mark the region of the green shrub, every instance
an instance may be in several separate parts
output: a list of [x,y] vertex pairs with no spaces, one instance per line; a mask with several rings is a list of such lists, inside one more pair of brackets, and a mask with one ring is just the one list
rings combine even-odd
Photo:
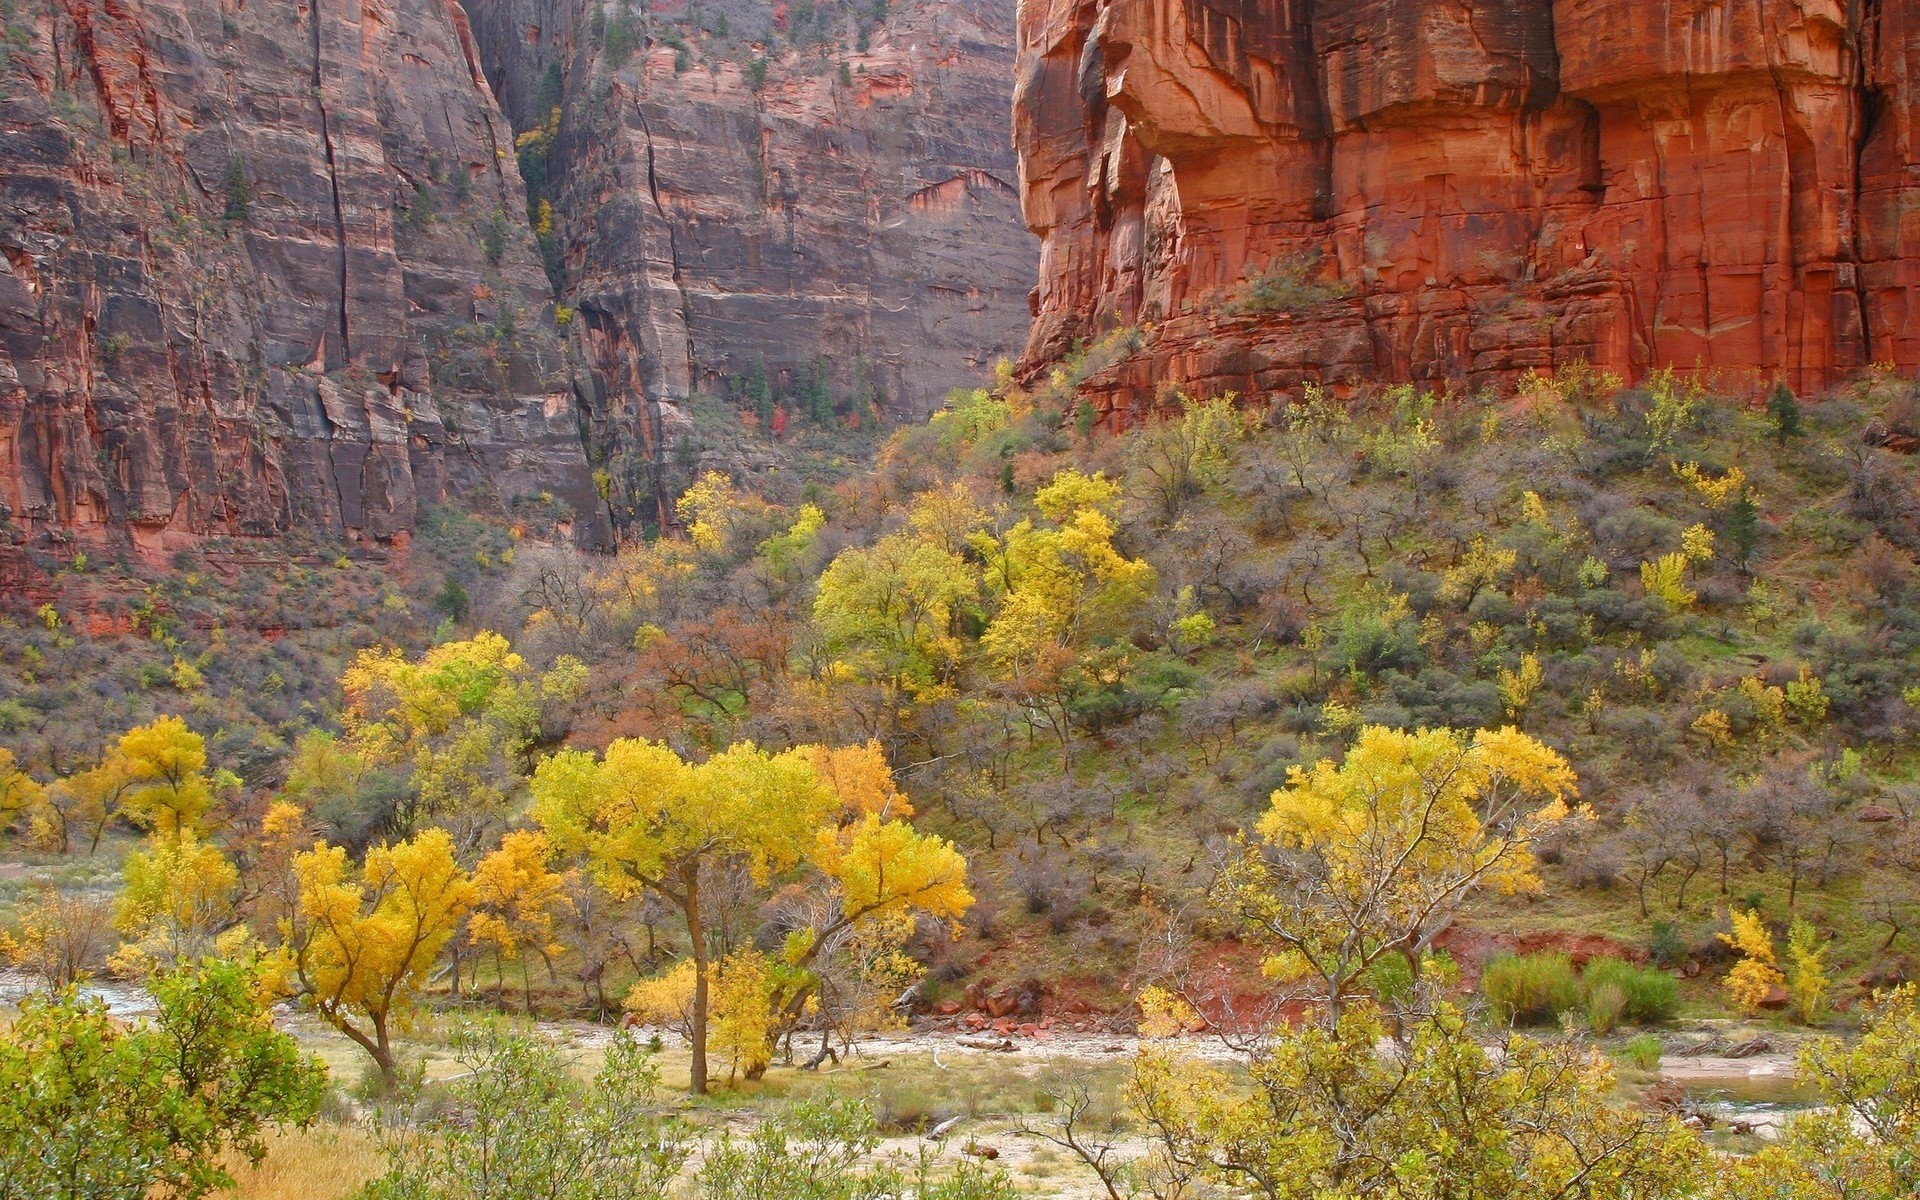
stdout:
[[1677,967],[1686,960],[1688,952],[1686,942],[1673,922],[1667,921],[1654,921],[1649,940],[1649,956],[1654,963],[1663,967]]
[[1492,960],[1483,973],[1482,990],[1497,1017],[1508,1024],[1539,1024],[1552,1022],[1578,1005],[1581,997],[1580,981],[1568,956],[1561,952],[1521,956],[1503,953]]
[[1365,974],[1364,979],[1366,985],[1381,1002],[1390,1005],[1401,1004],[1411,998],[1414,980],[1411,965],[1406,955],[1394,951],[1376,961]]
[[1642,1033],[1628,1040],[1614,1051],[1614,1058],[1637,1070],[1649,1072],[1658,1069],[1663,1050],[1661,1039],[1650,1033]]
[[1251,273],[1225,307],[1230,315],[1297,313],[1327,301],[1345,298],[1353,293],[1351,287],[1342,281],[1323,281],[1319,279],[1322,254],[1316,249],[1303,254],[1277,258],[1257,273]]
[[1597,958],[1589,962],[1581,978],[1582,997],[1592,1019],[1594,1001],[1602,991],[1617,992],[1624,1001],[1623,1016],[1635,1024],[1656,1024],[1671,1018],[1679,1007],[1678,982],[1666,972],[1655,967],[1641,968],[1615,958]]
[[1627,1013],[1629,1002],[1625,992],[1616,982],[1603,982],[1583,988],[1583,1006],[1590,1030],[1596,1035],[1604,1036],[1618,1026]]

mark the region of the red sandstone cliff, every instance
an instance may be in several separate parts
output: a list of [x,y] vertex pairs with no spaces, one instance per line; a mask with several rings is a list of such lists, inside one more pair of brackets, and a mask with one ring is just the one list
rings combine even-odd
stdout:
[[[1092,382],[1116,404],[1146,403],[1165,382],[1255,394],[1312,379],[1340,383],[1384,377],[1500,384],[1522,371],[1584,359],[1634,376],[1662,363],[1819,388],[1872,361],[1920,367],[1920,5],[1904,0],[1257,0],[1022,0],[1015,125],[1026,221],[1044,240],[1027,364],[1051,362],[1079,339],[1123,324],[1145,327],[1144,349]],[[1244,279],[1278,262],[1292,302],[1246,313]]]
[[8,49],[0,68],[0,531],[12,542],[52,536],[154,554],[206,535],[394,538],[409,531],[420,508],[441,501],[504,507],[515,492],[559,492],[591,523],[597,501],[579,438],[548,289],[521,215],[526,207],[507,126],[480,75],[463,11],[450,0],[252,0],[60,0],[7,6]]

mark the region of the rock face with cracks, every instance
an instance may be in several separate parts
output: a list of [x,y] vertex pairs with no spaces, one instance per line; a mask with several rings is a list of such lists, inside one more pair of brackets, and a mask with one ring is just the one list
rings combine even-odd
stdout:
[[444,502],[500,510],[518,493],[556,495],[574,511],[574,537],[604,536],[548,287],[530,234],[508,126],[483,78],[464,12],[453,0],[258,0],[241,6],[202,0],[4,0],[0,69],[0,513],[8,540],[55,539],[158,560],[207,536],[404,540],[425,508]]
[[1709,372],[1734,385],[1782,380],[1802,391],[1819,389],[1872,362],[1920,367],[1920,6],[1886,0],[1141,0],[1022,0],[1015,124],[1025,219],[1044,241],[1026,367],[1054,362],[1077,341],[1123,325],[1141,329],[1140,348],[1088,381],[1109,414],[1162,401],[1168,386],[1262,394],[1312,381],[1341,385],[1382,378],[1488,386],[1581,360],[1636,378],[1661,365]]
[[671,498],[712,455],[767,410],[833,427],[925,416],[952,387],[977,383],[1024,339],[1036,244],[1020,219],[1010,132],[1013,0],[658,1],[654,0],[246,0],[0,0],[0,547],[99,548],[158,564],[211,536],[400,544],[437,503],[525,518],[537,531],[592,544],[673,522]]
[[646,523],[669,521],[676,446],[690,424],[686,403],[695,396],[720,398],[733,410],[836,427],[925,418],[952,388],[983,383],[997,358],[1017,356],[1026,333],[1037,246],[1020,219],[1010,124],[1014,29],[1012,0],[825,0],[791,5],[760,0],[666,0],[630,7],[563,0],[472,0],[483,65],[516,125],[543,146],[537,171],[553,210],[552,250],[567,303],[578,311],[585,400],[597,450],[609,467],[616,518]]

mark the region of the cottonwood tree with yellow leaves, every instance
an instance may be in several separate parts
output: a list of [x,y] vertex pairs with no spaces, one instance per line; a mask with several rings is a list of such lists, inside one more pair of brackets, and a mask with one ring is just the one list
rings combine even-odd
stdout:
[[12,751],[0,747],[0,836],[4,834],[41,802],[45,789],[41,784],[19,767]]
[[985,583],[994,611],[980,639],[980,649],[1031,725],[1052,731],[1064,757],[1070,755],[1071,707],[1075,695],[1096,679],[1111,682],[1126,671],[1124,657],[1095,663],[1098,648],[1121,638],[1139,619],[1153,595],[1158,575],[1147,560],[1127,557],[1114,545],[1123,493],[1119,484],[1098,473],[1089,475],[1070,469],[1061,471],[1033,497],[1039,520],[1025,517],[1003,533],[975,532],[968,541],[985,565]]
[[920,912],[943,918],[958,917],[971,904],[962,857],[944,840],[920,835],[901,819],[906,809],[875,746],[836,752],[807,747],[774,754],[743,742],[696,764],[684,761],[668,747],[642,740],[620,739],[598,757],[580,750],[561,751],[541,765],[533,778],[534,816],[561,851],[582,854],[599,884],[620,897],[651,891],[676,907],[688,933],[690,965],[663,983],[644,985],[648,1008],[684,1010],[686,1032],[693,1049],[690,1085],[695,1094],[706,1092],[714,983],[703,890],[716,872],[738,869],[764,889],[808,859],[837,892],[840,911],[820,930],[796,931],[775,971],[737,962],[720,976],[755,980],[753,991],[757,1017],[741,1011],[744,998],[730,995],[729,1022],[765,1022],[759,1035],[764,1043],[780,1020],[797,1016],[811,990],[809,966],[853,926]]
[[569,701],[585,682],[587,669],[579,660],[563,655],[548,672],[535,672],[502,635],[483,631],[470,640],[439,644],[414,661],[398,650],[363,650],[343,676],[345,741],[367,764],[404,766],[411,770],[411,802],[395,815],[396,831],[408,835],[429,820],[449,829],[462,853],[476,853],[507,815],[529,769],[528,757],[541,734],[544,707]]
[[372,848],[358,871],[352,869],[343,848],[320,844],[291,858],[291,905],[280,921],[281,946],[276,966],[300,1000],[369,1054],[385,1080],[393,1080],[398,1066],[392,1038],[406,1023],[430,970],[474,902],[474,885],[455,860],[452,840],[444,829],[428,828],[410,840]]
[[211,955],[232,958],[247,935],[235,907],[240,891],[239,870],[218,847],[187,832],[173,837],[153,836],[144,848],[130,853],[123,866],[124,886],[115,911],[115,926],[127,941],[113,959],[122,973],[152,971],[192,965]]
[[1543,831],[1576,815],[1568,803],[1578,781],[1561,755],[1513,728],[1464,734],[1447,730],[1404,731],[1377,727],[1363,728],[1343,760],[1293,768],[1258,826],[1258,841],[1246,844],[1215,886],[1216,901],[1271,952],[1266,973],[1322,1004],[1332,1025],[1374,965],[1397,954],[1417,976],[1434,939],[1468,900],[1484,890],[1517,895],[1540,889],[1532,845]]
[[[1417,973],[1432,938],[1479,891],[1528,892],[1540,887],[1530,845],[1543,829],[1570,818],[1575,776],[1561,756],[1517,731],[1404,731],[1365,727],[1343,761],[1294,770],[1259,826],[1260,840],[1224,873],[1215,897],[1274,952],[1267,970],[1317,1004],[1319,1019],[1263,1030],[1253,1043],[1245,1085],[1230,1072],[1152,1043],[1142,1051],[1128,1095],[1155,1141],[1149,1167],[1164,1195],[1197,1183],[1218,1184],[1272,1199],[1509,1200],[1620,1200],[1689,1195],[1703,1183],[1698,1141],[1671,1117],[1613,1105],[1614,1078],[1604,1059],[1572,1040],[1542,1042],[1515,1034],[1496,1050],[1480,1044],[1462,1011],[1430,996],[1404,1011],[1369,993],[1369,971],[1389,955],[1399,955]],[[1180,998],[1155,988],[1142,998],[1149,1034],[1171,1031],[1193,1015]],[[1379,1050],[1390,1034],[1399,1042],[1394,1053]]]
[[[534,1009],[527,959],[537,955],[544,963],[550,983],[554,976],[553,957],[564,949],[554,939],[554,920],[573,907],[568,894],[569,877],[549,867],[552,849],[545,834],[521,829],[507,834],[499,847],[482,858],[473,871],[474,907],[467,927],[472,940],[494,947],[498,960],[518,962],[528,1014]],[[505,971],[498,961],[499,987],[504,996]]]

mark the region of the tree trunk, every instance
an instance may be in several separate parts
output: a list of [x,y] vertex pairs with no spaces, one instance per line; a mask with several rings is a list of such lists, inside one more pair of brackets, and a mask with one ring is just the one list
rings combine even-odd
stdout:
[[690,1091],[697,1096],[708,1093],[707,1036],[709,1002],[707,952],[700,909],[698,871],[697,864],[681,869],[683,885],[683,911],[688,931],[695,970],[694,994],[690,1033],[692,1056],[690,1072]]

